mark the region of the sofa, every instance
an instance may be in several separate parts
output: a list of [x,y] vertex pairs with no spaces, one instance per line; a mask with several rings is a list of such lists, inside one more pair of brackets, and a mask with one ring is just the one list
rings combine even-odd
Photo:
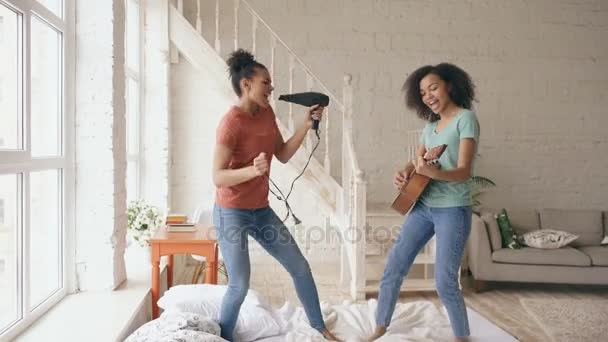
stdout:
[[542,249],[527,247],[519,249],[502,248],[502,240],[499,228],[495,218],[496,209],[481,209],[479,215],[473,214],[471,234],[467,244],[467,255],[468,267],[474,279],[474,288],[478,291],[487,289],[488,281],[497,281],[578,284],[587,284],[608,285],[608,245],[604,245],[608,231],[608,213],[597,210],[577,210],[555,209],[527,210],[512,210],[505,208],[514,231],[519,236],[527,232],[540,229],[551,229],[569,232],[580,236],[567,246],[557,249]]

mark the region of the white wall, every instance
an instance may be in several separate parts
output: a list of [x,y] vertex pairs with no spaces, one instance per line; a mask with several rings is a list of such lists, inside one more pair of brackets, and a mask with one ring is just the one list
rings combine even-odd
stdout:
[[[300,57],[320,76],[333,92],[340,94],[343,73],[353,73],[355,85],[355,143],[361,163],[369,178],[368,197],[372,202],[389,202],[394,194],[391,179],[394,169],[406,155],[403,137],[405,130],[422,128],[423,123],[404,107],[400,89],[407,75],[417,67],[445,61],[455,63],[468,71],[476,82],[479,102],[476,107],[482,129],[477,174],[489,177],[499,184],[499,188],[484,196],[484,203],[493,206],[524,207],[605,208],[608,197],[608,135],[605,131],[608,121],[605,109],[608,104],[608,44],[604,43],[608,32],[608,3],[601,1],[572,2],[567,0],[501,1],[447,1],[347,0],[339,1],[305,0],[249,0],[262,16]],[[232,49],[232,1],[221,1],[222,21],[220,26],[224,56]],[[203,1],[203,32],[210,38],[214,33],[214,1]],[[241,35],[240,46],[251,48],[251,37]],[[242,28],[252,24],[241,7]],[[277,92],[286,92],[285,84],[277,84]],[[268,37],[260,32],[257,40],[264,41]],[[259,54],[263,61],[266,52],[261,46]]]

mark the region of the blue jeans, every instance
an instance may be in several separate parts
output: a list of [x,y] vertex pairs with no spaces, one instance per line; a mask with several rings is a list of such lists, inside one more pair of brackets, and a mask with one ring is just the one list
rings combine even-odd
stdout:
[[401,286],[416,256],[435,233],[436,243],[435,278],[437,291],[442,302],[446,308],[454,335],[461,338],[470,335],[467,313],[463,297],[459,287],[458,274],[464,250],[465,244],[470,232],[472,211],[470,207],[432,208],[418,202],[412,210],[402,226],[400,234],[390,252],[381,282],[378,303],[376,322],[378,326],[388,327],[398,298]]
[[321,332],[325,327],[320,307],[318,294],[309,264],[302,254],[294,239],[286,227],[270,207],[255,209],[245,209],[223,208],[216,204],[214,208],[214,224],[217,230],[220,247],[227,269],[229,281],[227,291],[222,301],[220,319],[221,337],[230,341],[234,340],[233,333],[241,306],[249,289],[250,275],[250,262],[248,248],[248,235],[252,236],[265,250],[282,264],[292,277],[298,295],[311,326]]

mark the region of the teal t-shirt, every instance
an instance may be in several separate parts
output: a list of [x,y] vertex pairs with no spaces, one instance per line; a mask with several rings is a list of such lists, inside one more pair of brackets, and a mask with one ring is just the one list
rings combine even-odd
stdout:
[[[439,159],[442,170],[448,170],[456,168],[458,164],[458,157],[461,138],[472,138],[476,141],[475,148],[475,155],[479,141],[480,127],[475,113],[469,110],[462,110],[438,133],[435,132],[438,121],[427,123],[423,130],[420,141],[428,150],[440,144],[446,144],[447,148]],[[470,190],[470,180],[462,182],[452,182],[432,179],[420,198],[421,202],[429,207],[447,207],[468,206],[472,205]]]

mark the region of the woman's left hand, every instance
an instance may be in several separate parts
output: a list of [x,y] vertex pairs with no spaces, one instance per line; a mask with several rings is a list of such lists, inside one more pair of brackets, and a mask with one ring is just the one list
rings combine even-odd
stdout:
[[418,174],[426,176],[430,178],[434,178],[434,174],[440,167],[440,165],[438,161],[426,161],[422,156],[418,156],[418,157],[415,164],[416,172]]
[[308,127],[308,128],[312,128],[313,124],[313,120],[317,120],[321,121],[323,116],[324,107],[323,107],[319,105],[314,105],[310,107],[309,107],[307,111],[307,118],[306,123]]

